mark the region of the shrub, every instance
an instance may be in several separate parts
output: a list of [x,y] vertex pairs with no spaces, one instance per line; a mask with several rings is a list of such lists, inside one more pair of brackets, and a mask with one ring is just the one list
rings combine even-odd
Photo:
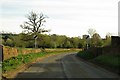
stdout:
[[86,51],[82,51],[78,52],[77,56],[82,57],[80,58],[90,59],[94,58],[94,55],[93,54]]

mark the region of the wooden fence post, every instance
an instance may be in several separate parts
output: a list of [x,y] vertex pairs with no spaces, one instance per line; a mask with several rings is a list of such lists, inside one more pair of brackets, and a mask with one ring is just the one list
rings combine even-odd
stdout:
[[3,60],[3,47],[4,46],[0,45],[0,62],[4,61]]

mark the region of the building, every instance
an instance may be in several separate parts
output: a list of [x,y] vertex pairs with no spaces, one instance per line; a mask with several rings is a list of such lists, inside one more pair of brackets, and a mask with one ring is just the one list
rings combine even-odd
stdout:
[[112,36],[111,38],[111,42],[112,46],[120,46],[120,37],[118,36]]

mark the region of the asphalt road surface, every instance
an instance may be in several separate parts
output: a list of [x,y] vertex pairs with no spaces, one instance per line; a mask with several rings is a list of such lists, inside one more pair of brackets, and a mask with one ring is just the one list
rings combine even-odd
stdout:
[[15,77],[18,78],[116,78],[120,77],[116,74],[106,70],[100,67],[79,59],[79,58],[75,56],[77,54],[75,53],[64,53],[66,54],[61,54],[52,56],[44,59],[31,65],[28,69],[23,72],[21,72]]

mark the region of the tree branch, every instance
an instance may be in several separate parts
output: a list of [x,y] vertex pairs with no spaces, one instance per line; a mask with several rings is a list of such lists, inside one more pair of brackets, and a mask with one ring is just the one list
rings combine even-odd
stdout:
[[44,19],[46,18],[48,18],[41,13],[40,15],[35,14],[37,13],[31,12],[27,17],[29,21],[24,23],[25,24],[20,26],[24,29],[25,29],[29,31],[29,30],[33,32],[33,33],[37,33],[48,32],[47,30],[41,29],[39,28],[44,25],[42,24],[47,21]]

